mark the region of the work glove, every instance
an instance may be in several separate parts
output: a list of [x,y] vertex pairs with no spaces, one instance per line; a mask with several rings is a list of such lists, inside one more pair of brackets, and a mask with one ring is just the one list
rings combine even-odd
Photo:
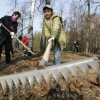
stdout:
[[50,41],[54,41],[55,38],[53,37],[49,39],[48,40],[48,44]]
[[12,39],[15,34],[14,32],[10,32],[11,37]]
[[16,34],[14,32],[10,32],[10,35],[13,36]]
[[12,40],[13,39],[13,35],[11,35]]

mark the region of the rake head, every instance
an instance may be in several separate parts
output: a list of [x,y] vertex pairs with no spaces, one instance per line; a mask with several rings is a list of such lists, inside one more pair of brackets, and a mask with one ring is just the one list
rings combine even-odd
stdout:
[[44,77],[50,89],[50,75],[52,74],[56,82],[59,83],[59,73],[61,73],[65,79],[67,83],[69,80],[69,75],[68,70],[70,70],[75,77],[77,81],[78,77],[78,69],[79,67],[82,71],[86,76],[86,77],[88,76],[89,68],[89,67],[93,68],[93,69],[97,74],[98,76],[100,68],[97,60],[99,59],[96,57],[89,57],[87,58],[78,60],[71,62],[65,63],[58,65],[53,66],[49,66],[44,69],[38,70],[32,70],[30,71],[17,74],[14,74],[6,76],[0,77],[0,82],[4,92],[5,94],[7,90],[7,85],[8,85],[11,92],[12,98],[14,98],[13,86],[14,84],[17,90],[18,95],[20,95],[20,82],[21,82],[24,89],[25,94],[27,95],[27,87],[26,89],[27,85],[27,80],[28,80],[31,87],[33,90],[34,84],[34,78],[35,78],[40,86],[42,85],[42,76]]

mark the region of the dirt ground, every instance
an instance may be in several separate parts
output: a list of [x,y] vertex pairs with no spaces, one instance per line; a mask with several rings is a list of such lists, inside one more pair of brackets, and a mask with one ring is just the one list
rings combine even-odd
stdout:
[[[37,68],[39,64],[39,62],[42,58],[43,57],[39,55],[31,56],[21,56],[21,55],[23,51],[17,50],[18,49],[14,50],[15,57],[12,57],[11,60],[11,64],[9,65],[5,64],[5,57],[2,57],[1,61],[0,62],[0,76],[6,76],[4,75],[14,74],[27,71],[37,69]],[[89,68],[89,74],[88,78],[86,77],[85,76],[83,72],[79,69],[79,76],[77,84],[74,77],[69,71],[70,75],[69,78],[69,82],[72,90],[76,90],[79,94],[83,95],[84,99],[76,99],[79,100],[100,100],[100,86],[94,85],[96,84],[91,84],[88,79],[92,77],[93,78],[95,79],[97,75],[96,74],[93,69]],[[98,61],[100,65],[100,55],[98,54],[93,54],[87,53],[89,54],[83,53],[79,53],[67,52],[63,51],[61,55],[62,56],[61,63],[69,62],[72,61],[84,58],[93,56],[97,56],[98,57]],[[33,91],[29,92],[29,93],[33,92],[37,97],[37,98],[42,96],[48,93],[49,89],[48,89],[47,85],[45,85],[41,87],[43,88],[41,90],[38,86],[38,88],[34,88]],[[0,89],[0,100],[13,100],[9,98],[11,97],[10,96],[9,93],[4,95],[2,92],[2,89]],[[59,83],[63,91],[66,87],[67,87],[64,79],[60,74],[60,79]],[[26,97],[22,91],[22,93],[20,97],[19,98],[16,94],[15,100],[41,100],[39,99],[25,99]],[[53,54],[51,51],[50,56],[50,57],[49,61],[46,66],[54,65],[53,64]],[[72,100],[77,100],[75,99],[69,99]],[[53,80],[54,81],[53,77],[51,76]],[[47,91],[45,90],[46,88],[47,90]],[[45,100],[47,99],[42,99]],[[45,84],[45,82],[43,83]]]

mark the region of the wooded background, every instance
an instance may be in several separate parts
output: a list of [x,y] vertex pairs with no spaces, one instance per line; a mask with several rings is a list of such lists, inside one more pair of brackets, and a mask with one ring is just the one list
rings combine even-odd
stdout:
[[[100,11],[99,13],[100,6],[100,2],[99,2],[95,0],[72,0],[70,3],[69,13],[67,10],[66,12],[66,6],[68,6],[67,0],[62,0],[62,1],[60,4],[58,11],[60,13],[58,13],[63,19],[63,14],[64,16],[63,23],[63,27],[67,36],[67,38],[66,45],[67,43],[66,50],[68,51],[72,51],[73,47],[73,43],[75,40],[79,40],[79,47],[81,52],[88,52],[95,53],[99,51],[100,47],[100,37],[99,39],[100,31]],[[33,46],[30,46],[30,49],[37,51],[44,51],[46,47],[46,40],[44,35],[43,28],[41,32],[39,31],[37,31],[33,33],[34,28],[32,23],[30,22],[34,22],[34,14],[37,14],[43,17],[43,13],[42,9],[45,4],[51,4],[54,9],[58,9],[55,6],[55,4],[59,2],[59,0],[29,0],[22,2],[24,3],[19,4],[19,0],[8,0],[9,4],[11,5],[13,4],[11,11],[13,11],[19,8],[20,13],[21,11],[22,16],[19,20],[18,32],[17,35],[21,34],[27,34],[32,42],[33,43],[29,44]],[[15,43],[14,41],[14,47],[16,47]],[[41,29],[42,27],[42,22],[41,24]],[[25,31],[23,30],[27,30],[27,32]],[[32,4],[33,2],[33,6]],[[29,20],[29,24],[28,22]]]

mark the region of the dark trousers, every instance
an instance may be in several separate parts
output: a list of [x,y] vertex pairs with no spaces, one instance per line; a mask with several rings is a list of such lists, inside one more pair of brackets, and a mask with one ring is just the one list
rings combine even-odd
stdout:
[[2,47],[4,44],[5,46],[5,60],[6,64],[10,64],[10,49],[7,49],[6,43],[4,42],[0,47],[0,59],[1,59]]
[[12,48],[10,50],[12,55],[14,55],[13,48],[13,38],[12,41]]
[[77,46],[76,47],[76,51],[79,52],[79,50]]
[[79,50],[77,46],[75,44],[73,47],[73,52],[76,52],[74,51],[79,52]]

